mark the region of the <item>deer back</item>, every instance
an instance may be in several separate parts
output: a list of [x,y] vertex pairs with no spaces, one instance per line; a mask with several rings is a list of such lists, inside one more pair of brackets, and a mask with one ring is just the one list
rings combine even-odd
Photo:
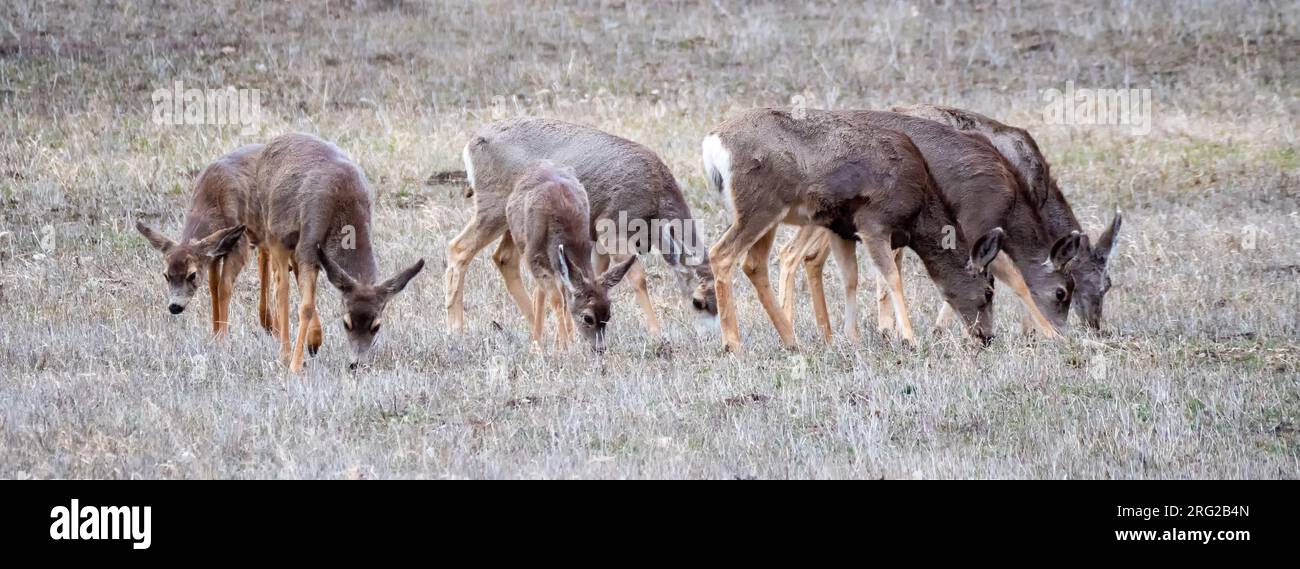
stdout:
[[876,223],[904,235],[924,203],[931,184],[923,159],[906,135],[884,128],[862,127],[833,112],[809,110],[799,117],[777,109],[754,109],[733,116],[713,131],[730,155],[730,197],[739,217],[747,216],[762,208],[787,209],[786,219],[793,223],[823,225],[845,238],[855,238],[855,215],[862,206],[870,206]]
[[1043,216],[1045,226],[1051,237],[1058,238],[1080,229],[1080,225],[1071,207],[1051,175],[1050,166],[1042,154],[1034,138],[1025,130],[1005,124],[981,114],[958,108],[930,105],[917,105],[910,107],[900,107],[893,110],[901,113],[938,122],[962,131],[978,133],[986,137],[1011,165],[1015,173],[1028,188],[1031,196]]
[[[191,202],[180,237],[181,243],[202,239],[217,230],[242,224],[252,217],[251,202],[254,193],[256,165],[265,145],[259,144],[249,144],[238,148],[207,165],[196,179]],[[256,233],[246,232],[248,239],[256,242]]]
[[524,258],[534,278],[547,278],[561,271],[559,253],[561,246],[573,263],[579,266],[587,281],[592,278],[588,196],[571,168],[548,161],[541,161],[521,176],[507,201],[507,220],[510,233],[516,244],[524,249]]
[[263,152],[257,171],[260,215],[255,230],[266,234],[267,240],[292,252],[300,265],[318,266],[317,247],[323,248],[337,264],[359,281],[374,282],[377,272],[371,241],[371,190],[363,174],[350,158],[333,144],[307,134],[287,134],[272,140]]
[[465,149],[466,164],[479,212],[490,217],[504,211],[506,200],[518,180],[539,160],[549,160],[557,164],[571,167],[589,197],[591,226],[598,219],[617,219],[622,212],[629,219],[690,219],[690,211],[671,172],[653,151],[637,143],[590,127],[551,119],[523,118],[488,124],[477,132]]

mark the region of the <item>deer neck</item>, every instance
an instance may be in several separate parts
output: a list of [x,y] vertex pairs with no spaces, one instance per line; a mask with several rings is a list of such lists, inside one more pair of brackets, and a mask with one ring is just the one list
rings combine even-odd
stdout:
[[1054,180],[1048,182],[1048,188],[1046,200],[1040,210],[1046,226],[1052,238],[1058,238],[1066,235],[1073,231],[1082,229],[1071,207]]
[[328,245],[327,250],[331,253],[330,258],[341,268],[358,281],[370,284],[377,282],[379,275],[370,232],[370,223],[366,217],[354,215],[341,215],[330,233],[333,237],[327,239]]
[[969,249],[972,242],[972,236],[966,236],[960,231],[954,214],[938,196],[931,192],[926,192],[925,202],[914,222],[909,245],[921,259],[929,275],[942,288],[946,288],[949,279],[965,273],[969,259]]
[[1044,217],[1025,200],[1016,199],[1010,213],[1009,221],[1003,228],[1006,233],[1004,248],[1018,265],[1036,262],[1040,263],[1048,258],[1052,242],[1044,227]]

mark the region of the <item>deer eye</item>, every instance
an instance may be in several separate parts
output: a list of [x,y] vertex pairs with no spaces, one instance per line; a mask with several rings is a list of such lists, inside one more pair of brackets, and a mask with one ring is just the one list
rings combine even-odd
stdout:
[[190,272],[187,277],[188,281],[192,282],[196,281],[196,280],[198,276],[197,272]]
[[583,323],[587,326],[594,326],[595,322],[595,319],[593,315],[585,312],[582,316]]
[[993,299],[994,295],[994,290],[991,288],[987,288],[985,292],[985,297],[986,301],[990,301]]
[[1055,294],[1057,302],[1063,302],[1067,299],[1068,295],[1068,291],[1063,287],[1057,289]]
[[372,333],[377,333],[379,330],[381,326],[381,321],[377,320],[375,320],[372,324],[370,329]]
[[353,329],[353,325],[352,320],[350,314],[345,314],[343,318],[343,322],[344,326],[347,331],[351,331]]
[[697,310],[703,310],[706,308],[705,303],[702,299],[694,299],[693,297],[692,302],[693,307]]

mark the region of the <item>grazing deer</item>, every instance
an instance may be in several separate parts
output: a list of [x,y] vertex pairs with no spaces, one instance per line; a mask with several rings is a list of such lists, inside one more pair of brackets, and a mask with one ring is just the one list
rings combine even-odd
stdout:
[[[447,248],[446,297],[449,332],[460,333],[464,326],[464,279],[469,262],[486,246],[501,237],[492,258],[504,278],[507,289],[523,314],[535,314],[520,277],[517,244],[507,230],[506,205],[519,179],[541,159],[571,167],[590,198],[590,238],[606,244],[597,248],[596,270],[604,271],[611,259],[618,264],[656,247],[674,272],[684,296],[699,320],[713,320],[718,314],[712,275],[703,246],[695,242],[702,237],[673,175],[654,152],[637,143],[585,126],[549,119],[525,118],[496,122],[481,128],[464,149],[464,160],[475,206],[474,217]],[[635,263],[627,273],[652,335],[660,335],[660,325],[649,297],[643,263]],[[622,223],[661,228],[655,235],[623,242],[609,250],[609,236],[597,236],[598,229]]]
[[[1051,173],[1049,165],[1032,136],[1025,130],[1007,125],[981,114],[956,108],[930,105],[916,105],[893,109],[898,112],[939,122],[963,131],[976,132],[985,136],[1010,163],[1025,185],[1042,215],[1047,231],[1052,238],[1058,239],[1076,232],[1083,233],[1081,226]],[[1116,245],[1122,217],[1117,209],[1110,223],[1094,244],[1090,244],[1085,233],[1081,252],[1066,268],[1074,283],[1071,305],[1074,313],[1091,329],[1100,329],[1104,298],[1111,286],[1108,267]]]
[[519,179],[508,199],[506,210],[509,240],[515,248],[514,257],[523,259],[534,281],[531,315],[526,315],[531,322],[532,339],[536,348],[541,349],[548,296],[558,324],[557,347],[568,348],[574,322],[596,352],[604,352],[605,330],[611,314],[608,291],[621,280],[636,260],[634,255],[597,277],[592,267],[592,246],[588,197],[572,168],[549,161],[540,161]]
[[[380,328],[385,307],[425,265],[422,259],[389,280],[380,282],[371,236],[371,190],[361,170],[336,146],[305,133],[279,136],[267,145],[257,166],[258,210],[248,228],[264,238],[276,282],[274,330],[281,343],[281,355],[294,373],[302,371],[305,346],[313,355],[322,343],[322,329],[316,307],[317,269],[324,268],[329,281],[341,292],[345,312],[343,320],[351,348],[351,370],[368,358]],[[299,329],[291,350],[289,316],[289,272],[295,273],[300,294]]]
[[[214,335],[222,336],[226,334],[229,322],[229,305],[235,281],[248,259],[250,244],[257,241],[254,233],[246,231],[245,220],[249,217],[256,162],[264,147],[258,143],[241,147],[209,164],[196,179],[192,199],[179,240],[174,242],[138,220],[135,228],[164,256],[164,276],[168,290],[168,309],[171,314],[180,314],[185,310],[206,273],[212,304],[211,321]],[[269,279],[266,256],[259,247],[258,263],[261,286],[258,309],[262,327],[270,331],[271,325],[267,296]]]
[[[901,275],[893,259],[895,247],[908,246],[917,252],[947,301],[956,307],[972,335],[986,343],[992,338],[990,314],[992,283],[987,268],[999,254],[1003,230],[992,228],[969,247],[952,213],[938,194],[921,154],[906,135],[884,128],[866,128],[835,113],[811,110],[798,119],[781,110],[754,109],[731,118],[712,131],[702,142],[704,169],[713,187],[725,196],[734,214],[731,226],[710,251],[725,347],[734,352],[741,348],[730,274],[739,256],[746,255],[742,267],[786,348],[796,345],[790,323],[778,307],[768,281],[768,258],[779,223],[828,227],[836,236],[831,245],[846,282],[856,283],[857,271],[853,239],[860,239],[886,283],[898,331],[909,344],[915,341],[903,294]],[[856,311],[854,298],[849,296],[845,311]],[[945,236],[951,235],[954,247],[944,247]]]
[[[909,136],[923,156],[940,192],[956,213],[960,228],[974,235],[1001,226],[1006,232],[1002,253],[992,266],[993,274],[1011,287],[1024,306],[1031,323],[1047,337],[1057,337],[1066,324],[1073,287],[1068,268],[1086,247],[1086,237],[1076,232],[1054,238],[1046,229],[1043,217],[1030,201],[1027,188],[995,147],[982,135],[962,132],[936,122],[891,112],[863,111],[835,111],[838,115],[864,128],[889,128]],[[826,257],[824,251],[828,237],[818,236],[815,230],[804,230],[781,252],[783,312],[793,314],[793,272],[800,262],[811,274],[820,271]],[[888,283],[877,278],[878,328],[887,332],[893,324],[889,318]],[[814,299],[814,307],[824,303],[820,275],[810,278],[810,291]],[[829,337],[829,327],[823,311],[814,310],[823,336]],[[856,320],[845,320],[849,335],[856,338]],[[894,251],[895,264],[901,265],[901,251]],[[947,318],[947,309],[941,309],[940,322]]]

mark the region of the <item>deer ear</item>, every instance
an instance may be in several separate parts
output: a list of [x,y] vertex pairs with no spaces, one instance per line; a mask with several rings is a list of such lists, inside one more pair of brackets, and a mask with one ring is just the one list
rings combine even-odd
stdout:
[[331,259],[327,256],[323,249],[318,247],[317,250],[317,256],[319,264],[325,271],[327,278],[336,288],[345,293],[352,291],[356,285],[356,281],[349,275]]
[[985,274],[989,265],[997,256],[1001,249],[1001,242],[1004,232],[1002,228],[998,227],[981,236],[972,247],[970,261],[972,266],[978,274]]
[[420,259],[414,264],[390,279],[381,284],[379,288],[383,291],[386,299],[391,297],[401,292],[413,278],[419,274],[425,265],[424,259]]
[[609,269],[601,275],[599,280],[603,288],[607,290],[611,289],[619,283],[625,276],[631,267],[639,258],[635,255],[631,255],[628,259]]
[[1108,262],[1118,243],[1117,235],[1122,222],[1122,213],[1117,209],[1108,228],[1102,234],[1097,241],[1095,249],[1096,253],[1104,262]]
[[214,232],[200,241],[195,249],[202,254],[211,257],[221,257],[231,252],[236,247],[246,230],[245,225],[238,225],[233,227],[222,229]]
[[560,277],[567,290],[571,293],[575,291],[575,287],[572,281],[571,276],[570,262],[565,252],[563,244],[557,246],[558,252],[558,268],[560,272]]
[[155,249],[165,253],[175,246],[175,243],[156,231],[146,225],[141,221],[137,221],[136,226],[137,231],[143,235]]
[[1058,271],[1062,270],[1081,253],[1087,250],[1087,237],[1078,231],[1074,231],[1070,234],[1058,239],[1051,249],[1050,260],[1054,268]]

